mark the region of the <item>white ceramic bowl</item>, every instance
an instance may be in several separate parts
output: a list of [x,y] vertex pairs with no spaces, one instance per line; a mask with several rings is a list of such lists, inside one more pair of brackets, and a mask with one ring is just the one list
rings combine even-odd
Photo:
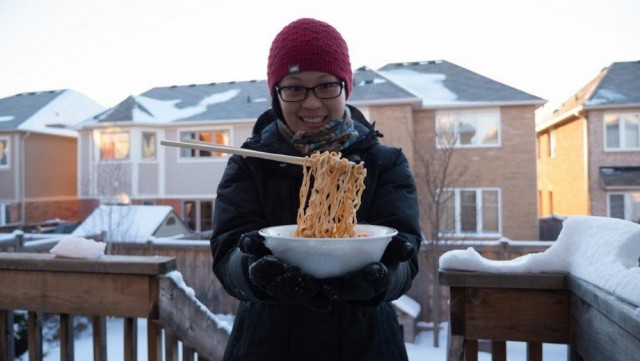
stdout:
[[367,237],[347,238],[308,238],[292,237],[297,225],[287,225],[264,228],[258,232],[265,238],[265,243],[275,256],[290,264],[300,267],[303,272],[320,279],[340,276],[352,271],[360,270],[369,263],[379,261],[387,245],[393,236],[397,234],[396,230],[388,227],[373,225],[360,224],[355,226],[358,234],[365,233]]

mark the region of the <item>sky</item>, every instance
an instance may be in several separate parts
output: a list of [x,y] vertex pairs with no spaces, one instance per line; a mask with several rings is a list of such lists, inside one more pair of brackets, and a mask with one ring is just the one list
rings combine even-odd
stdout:
[[571,95],[613,62],[640,60],[640,1],[634,0],[396,0],[392,1],[326,0],[319,2],[244,0],[223,1],[205,0],[19,0],[0,0],[0,98],[24,92],[70,89],[80,92],[106,107],[112,107],[131,95],[138,95],[154,87],[265,79],[268,52],[271,41],[282,27],[299,17],[313,17],[330,23],[340,31],[349,45],[353,70],[364,65],[376,69],[390,63],[435,60],[445,60],[549,101],[545,108],[552,108]]

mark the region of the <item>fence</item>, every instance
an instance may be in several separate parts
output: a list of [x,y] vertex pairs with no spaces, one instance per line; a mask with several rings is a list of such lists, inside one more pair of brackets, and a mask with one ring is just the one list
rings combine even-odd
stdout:
[[[239,302],[227,294],[212,272],[212,260],[209,241],[176,240],[155,240],[142,243],[109,243],[106,252],[111,255],[156,256],[175,257],[177,270],[181,273],[185,283],[195,291],[196,297],[214,313],[223,314],[234,313]],[[431,298],[433,287],[442,287],[438,285],[437,265],[430,264],[430,253],[435,252],[437,257],[450,250],[472,247],[486,258],[500,260],[512,259],[530,253],[544,252],[554,242],[542,241],[514,241],[502,239],[495,241],[442,241],[437,244],[424,242],[419,254],[420,271],[414,280],[413,285],[407,294],[420,304],[422,311],[418,319],[420,321],[432,321]],[[47,235],[23,234],[18,236],[0,235],[0,251],[13,251],[18,250],[34,252],[47,252],[63,235]],[[443,287],[441,311],[447,312],[448,289]]]

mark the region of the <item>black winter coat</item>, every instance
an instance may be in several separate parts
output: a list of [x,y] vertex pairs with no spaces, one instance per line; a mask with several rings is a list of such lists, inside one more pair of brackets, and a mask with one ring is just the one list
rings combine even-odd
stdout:
[[[217,192],[211,248],[213,259],[213,271],[229,294],[241,300],[230,339],[225,352],[224,361],[359,361],[399,361],[408,360],[396,314],[390,303],[408,290],[418,271],[417,256],[399,266],[383,302],[373,307],[355,307],[340,301],[332,301],[328,311],[317,311],[304,306],[293,306],[262,298],[264,293],[255,292],[248,275],[247,257],[238,252],[237,242],[241,234],[269,226],[295,224],[299,201],[298,196],[302,180],[302,171],[300,166],[253,158],[231,156]],[[342,151],[343,156],[355,161],[363,160],[367,171],[361,205],[357,213],[357,222],[388,226],[399,230],[397,236],[411,242],[418,251],[421,239],[418,217],[418,205],[415,184],[406,159],[401,150],[381,145],[377,139],[379,135],[356,108],[350,107],[360,137],[353,145]],[[258,119],[251,138],[244,144],[244,148],[283,154],[300,155],[281,136],[270,112],[266,112]]]

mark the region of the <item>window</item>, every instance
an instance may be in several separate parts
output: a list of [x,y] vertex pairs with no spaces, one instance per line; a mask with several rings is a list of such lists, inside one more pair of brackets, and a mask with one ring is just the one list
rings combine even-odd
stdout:
[[441,199],[444,200],[441,214],[440,225],[440,232],[443,234],[456,235],[499,235],[501,227],[500,210],[500,197],[498,189],[457,189],[453,190],[445,190]]
[[183,206],[183,218],[185,222],[192,230],[199,231],[211,231],[213,224],[213,201],[206,201],[190,200],[188,201],[184,201]]
[[129,160],[130,140],[129,132],[104,132],[100,134],[100,160]]
[[6,204],[0,204],[0,225],[5,225],[9,223],[10,223],[10,217],[9,206]]
[[[180,132],[180,139],[195,139],[211,143],[223,145],[230,145],[230,131],[226,128],[221,130],[197,131],[190,131]],[[181,150],[181,158],[208,157],[215,157],[217,158],[228,157],[228,154],[219,152],[213,152],[183,148]]]
[[551,157],[555,157],[556,155],[556,134],[554,129],[551,129],[549,133],[549,144],[548,149],[549,153],[548,156]]
[[489,109],[487,110],[442,111],[436,112],[436,129],[437,145],[441,147],[452,145],[463,147],[475,147],[500,146],[500,117],[498,109]]
[[155,132],[142,132],[141,151],[141,156],[142,160],[156,160],[157,140],[157,136]]
[[4,168],[8,168],[10,166],[9,159],[10,146],[10,142],[8,137],[0,137],[0,169]]
[[640,192],[631,192],[627,193],[621,193],[609,194],[609,202],[608,207],[609,217],[623,219],[635,222],[640,224]]
[[605,139],[605,150],[640,150],[640,113],[610,113],[604,115]]

